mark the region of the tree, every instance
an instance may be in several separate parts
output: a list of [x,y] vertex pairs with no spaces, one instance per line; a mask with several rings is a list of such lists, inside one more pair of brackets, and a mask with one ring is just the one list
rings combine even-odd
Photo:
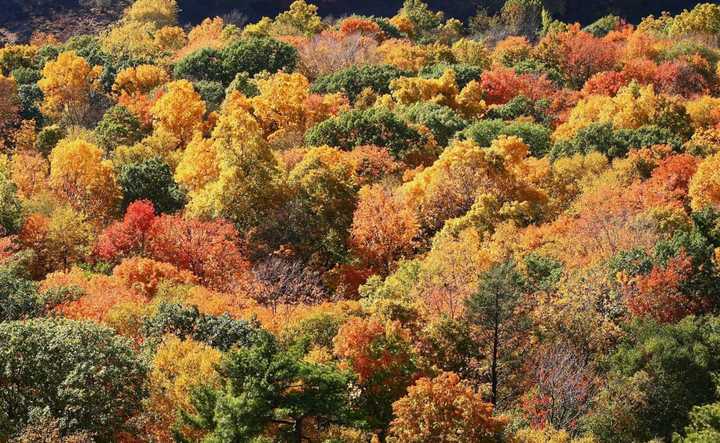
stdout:
[[419,234],[419,226],[411,209],[402,203],[392,192],[380,185],[376,185],[369,187],[364,187],[360,190],[358,205],[354,213],[350,241],[351,247],[368,265],[378,270],[382,274],[387,274],[394,261],[400,258],[405,254],[411,253],[414,239]]
[[178,7],[175,0],[136,0],[124,13],[123,18],[128,21],[132,21],[142,23],[149,23],[158,29],[167,26],[171,26],[177,24],[178,11]]
[[186,270],[180,270],[176,267],[168,263],[159,262],[154,260],[140,257],[132,257],[124,260],[113,269],[112,276],[128,288],[132,289],[150,299],[155,296],[161,283],[170,283],[179,285],[196,283],[196,277]]
[[226,313],[221,315],[210,315],[201,313],[197,306],[191,306],[162,302],[154,313],[143,320],[142,329],[143,335],[152,342],[161,341],[170,334],[175,336],[182,340],[193,340],[199,343],[203,343],[224,352],[236,347],[247,348],[254,346],[265,336],[266,332],[260,328],[256,322],[235,319]]
[[185,203],[185,194],[174,180],[170,166],[159,158],[155,157],[139,163],[126,164],[121,166],[118,175],[118,182],[122,190],[123,196],[121,206],[124,211],[133,201],[144,200],[150,201],[159,213],[173,213],[183,208]]
[[176,170],[176,181],[188,187],[188,212],[193,215],[207,217],[221,217],[234,221],[242,229],[264,226],[270,213],[279,205],[279,171],[277,161],[263,135],[262,129],[257,120],[249,111],[249,103],[239,92],[232,92],[226,101],[210,140],[196,137],[190,144]]
[[378,94],[386,94],[390,93],[390,86],[391,81],[400,77],[410,75],[410,73],[389,65],[368,65],[364,66],[354,66],[335,72],[323,75],[316,79],[311,88],[311,92],[316,93],[332,93],[343,92],[353,103],[361,92],[369,88]]
[[147,94],[156,88],[166,83],[169,79],[167,72],[159,66],[145,64],[126,68],[117,73],[111,90],[117,95],[128,94],[126,95]]
[[[215,368],[221,360],[221,352],[206,345],[190,339],[183,340],[173,336],[166,336],[155,352],[152,363],[152,367],[148,375],[149,382],[148,409],[153,416],[147,432],[159,439],[172,440],[172,429],[179,411],[186,411],[192,413],[196,413],[190,401],[191,393],[201,385],[217,388],[220,386],[220,377]],[[201,438],[202,434],[192,434],[192,429],[186,426],[179,431],[194,438]]]
[[94,236],[93,227],[84,214],[66,205],[54,208],[48,217],[36,212],[28,216],[18,236],[18,243],[25,248],[30,248],[35,252],[30,270],[35,278],[41,278],[48,272],[67,269],[72,265],[83,261],[89,256]]
[[14,234],[18,232],[22,224],[23,217],[22,208],[18,195],[16,186],[6,174],[10,171],[4,171],[0,168],[0,236]]
[[[714,316],[698,317],[690,316],[674,325],[663,325],[650,321],[636,322],[631,325],[629,332],[616,350],[609,358],[609,383],[596,399],[596,405],[588,420],[588,429],[603,441],[646,441],[655,438],[670,440],[674,432],[679,432],[689,424],[689,413],[693,407],[716,401],[714,374],[720,364],[717,352],[720,323]],[[632,399],[638,400],[630,409],[620,409],[620,404],[625,404]],[[617,413],[626,415],[618,420]]]
[[278,305],[311,304],[322,302],[329,297],[319,274],[300,261],[278,257],[271,257],[253,266],[253,272],[260,286],[252,296],[260,303],[271,306],[272,310],[276,311]]
[[315,5],[306,3],[304,0],[296,0],[291,3],[289,10],[280,13],[275,19],[273,26],[274,31],[280,35],[291,35],[296,34],[313,35],[320,31],[323,26],[321,18],[317,13],[318,7]]
[[13,77],[5,77],[0,72],[0,145],[9,135],[9,131],[16,126],[19,120],[21,108],[20,107],[21,104],[18,95],[18,87],[16,81]]
[[246,72],[252,76],[264,71],[272,73],[282,70],[289,72],[294,70],[298,61],[297,50],[289,44],[269,38],[262,38],[252,37],[247,39],[243,39],[226,47],[222,52],[223,67],[230,78],[234,78],[237,73]]
[[122,258],[145,252],[146,245],[148,238],[148,232],[156,220],[156,215],[154,207],[149,201],[142,200],[131,203],[126,210],[122,221],[117,221],[105,228],[100,234],[94,251],[100,259],[119,262]]
[[167,92],[159,98],[152,108],[151,112],[156,130],[164,130],[177,137],[182,143],[187,144],[191,139],[196,131],[200,131],[203,126],[203,120],[206,110],[206,106],[201,97],[194,89],[193,85],[186,80],[179,80],[166,84]]
[[43,69],[43,78],[37,83],[44,95],[44,100],[41,108],[44,114],[55,119],[65,115],[74,122],[80,122],[89,110],[91,95],[99,90],[99,79],[100,71],[98,67],[91,67],[85,60],[72,51],[60,53],[56,60],[48,62]]
[[105,113],[95,129],[95,138],[100,146],[107,152],[110,153],[119,145],[125,145],[130,146],[142,139],[141,125],[138,119],[128,110],[122,106],[116,105],[111,108]]
[[281,349],[269,333],[253,347],[235,349],[226,354],[218,370],[224,385],[218,389],[206,388],[193,395],[193,403],[199,414],[190,417],[190,423],[209,431],[208,438],[229,441],[240,441],[249,440],[274,429],[276,433],[290,441],[300,443],[306,438],[306,432],[319,424],[345,422],[347,411],[347,375],[330,366],[308,363]]
[[689,195],[691,199],[691,205],[694,210],[700,210],[707,206],[717,207],[720,202],[720,183],[717,176],[718,166],[720,166],[720,154],[715,154],[704,159],[698,167],[697,171],[690,182]]
[[412,164],[427,162],[435,155],[434,139],[430,136],[407,124],[390,111],[383,108],[371,108],[366,110],[352,110],[318,124],[309,130],[304,137],[307,144],[314,146],[320,146],[325,145],[349,150],[356,146],[369,145],[374,145],[387,148],[394,157]]
[[446,441],[488,443],[494,442],[502,432],[506,424],[506,419],[493,417],[493,405],[483,400],[482,396],[453,372],[444,372],[432,379],[423,377],[417,380],[414,385],[409,387],[407,395],[393,404],[394,418],[390,425],[388,441],[413,443],[428,442],[442,442]]
[[201,283],[215,289],[232,291],[238,289],[246,279],[250,266],[239,250],[239,233],[233,225],[223,220],[203,221],[171,215],[162,215],[153,221],[147,232],[146,250],[148,255],[156,260],[173,264],[177,267],[191,272],[198,277]]
[[415,363],[409,341],[408,331],[403,329],[398,322],[385,324],[378,318],[359,318],[353,317],[343,324],[333,340],[334,347],[333,352],[350,369],[357,375],[356,385],[361,393],[352,406],[359,411],[372,428],[383,433],[392,418],[392,403],[401,398],[415,377],[416,373]]
[[519,310],[523,287],[522,278],[512,262],[505,262],[495,266],[483,276],[477,293],[466,300],[466,319],[477,328],[482,338],[479,343],[483,348],[489,367],[486,376],[491,385],[491,401],[493,405],[504,402],[511,392],[511,387],[506,385],[511,374],[512,368],[521,359],[518,346],[525,327],[525,320]]
[[38,294],[36,284],[28,278],[22,270],[23,260],[5,263],[0,266],[0,322],[5,322],[17,320],[22,320],[34,317],[42,312],[42,306],[40,298]]
[[285,205],[285,215],[288,219],[287,234],[303,255],[308,258],[312,257],[320,263],[326,265],[340,262],[346,255],[347,240],[354,210],[357,202],[357,190],[349,163],[343,159],[341,151],[326,147],[311,149],[290,172],[287,182],[293,196]]
[[120,196],[111,162],[103,159],[103,151],[95,145],[81,139],[71,141],[63,140],[54,148],[49,157],[50,163],[50,173],[49,182],[51,189],[75,208],[97,217],[101,220],[107,219],[115,213]]
[[174,67],[173,73],[175,78],[182,78],[193,81],[203,80],[220,82],[226,84],[230,82],[234,76],[229,73],[223,64],[222,51],[212,48],[202,48],[189,54],[177,62]]
[[457,113],[447,106],[436,104],[432,102],[416,102],[409,106],[400,110],[399,114],[411,123],[425,126],[429,129],[440,146],[446,146],[457,132],[463,130],[467,126],[467,122]]
[[2,406],[0,435],[9,436],[24,428],[34,414],[45,411],[52,417],[58,419],[62,435],[85,431],[93,435],[100,441],[113,441],[115,434],[121,432],[127,421],[137,412],[144,394],[145,367],[134,353],[129,341],[116,335],[112,330],[89,322],[79,322],[61,319],[40,319],[21,322],[0,323],[0,359],[3,363],[3,376],[0,380],[0,402]]

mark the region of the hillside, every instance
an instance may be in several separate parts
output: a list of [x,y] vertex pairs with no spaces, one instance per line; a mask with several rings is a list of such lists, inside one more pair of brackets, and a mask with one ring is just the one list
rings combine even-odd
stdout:
[[[97,30],[119,17],[130,0],[0,0],[0,7],[3,13],[0,17],[0,26],[16,36],[19,41],[29,39],[29,30],[41,30],[58,34],[63,37]],[[684,9],[692,8],[697,2],[685,0],[663,0],[652,2],[641,0],[622,1],[614,0],[547,0],[547,4],[557,18],[567,22],[590,23],[605,15],[612,14],[626,18],[630,22],[636,23],[645,16],[663,11],[677,13]],[[291,0],[179,0],[180,22],[189,25],[198,23],[206,17],[223,16],[237,14],[250,21],[256,21],[264,16],[275,16],[289,6]],[[317,0],[311,3],[318,5],[320,15],[337,17],[355,14],[391,16],[403,5],[401,0],[386,1],[376,0],[354,1],[332,0]],[[442,10],[449,16],[465,20],[476,13],[478,8],[485,8],[491,13],[497,13],[503,5],[503,0],[436,0],[427,2],[433,9]]]
[[56,2],[12,0],[0,43],[0,443],[716,443],[720,437],[720,3],[699,3],[674,14],[646,8],[646,2],[588,4],[508,0],[487,11],[461,2],[361,2],[362,12],[343,2],[189,2],[162,0]]

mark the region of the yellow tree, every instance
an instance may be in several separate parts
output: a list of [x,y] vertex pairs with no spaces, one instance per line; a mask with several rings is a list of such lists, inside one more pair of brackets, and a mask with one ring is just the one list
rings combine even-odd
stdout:
[[120,198],[120,192],[116,182],[111,162],[102,158],[104,152],[100,148],[86,141],[78,139],[70,141],[66,140],[62,141],[54,148],[49,157],[50,163],[50,187],[56,194],[70,203],[73,207],[101,220],[109,219],[117,209]]
[[[243,227],[257,226],[266,219],[267,211],[277,203],[279,171],[277,161],[263,136],[263,131],[255,118],[249,111],[249,104],[243,95],[235,91],[226,100],[210,141],[197,138],[185,152],[177,168],[176,181],[190,187],[188,211],[192,215],[208,217],[223,217],[234,221]],[[208,175],[203,179],[202,174]]]
[[691,199],[691,207],[695,210],[700,210],[707,206],[711,206],[717,208],[720,204],[720,152],[707,158],[700,163],[697,171],[691,179],[689,190],[689,195]]
[[158,28],[175,25],[178,17],[178,8],[176,0],[137,0],[124,12],[124,20],[142,23],[149,23]]
[[44,100],[41,107],[42,112],[51,117],[56,118],[66,115],[74,121],[80,121],[89,108],[91,95],[99,90],[99,76],[101,71],[101,67],[91,67],[84,58],[80,57],[73,51],[68,51],[60,54],[56,60],[48,62],[43,69],[41,79],[37,82],[44,95]]
[[17,86],[15,80],[11,77],[4,77],[0,71],[0,148],[2,147],[3,141],[7,138],[9,130],[16,125],[19,119],[20,104],[17,92]]
[[432,379],[422,377],[412,386],[408,388],[407,395],[393,404],[393,410],[395,417],[390,426],[388,441],[392,443],[454,442],[463,443],[491,443],[497,441],[507,422],[503,417],[493,417],[493,405],[483,400],[482,396],[471,387],[469,383],[462,381],[456,373],[444,372]]
[[154,124],[156,130],[166,131],[178,138],[184,144],[190,141],[194,133],[201,130],[204,126],[204,117],[206,110],[205,104],[201,97],[194,89],[192,84],[186,80],[179,80],[166,84],[167,91],[154,105],[151,110]]
[[140,65],[136,67],[129,67],[119,72],[112,87],[113,92],[117,94],[125,93],[130,95],[137,94],[146,94],[150,92],[155,88],[165,83],[169,80],[169,76],[165,70],[155,65]]
[[[152,368],[149,375],[149,382],[150,391],[147,403],[147,409],[150,414],[150,422],[147,431],[160,441],[172,441],[171,430],[180,411],[195,413],[195,408],[191,405],[190,396],[193,389],[202,385],[218,387],[220,383],[220,377],[215,368],[221,360],[221,352],[207,345],[191,340],[182,340],[169,334],[159,346],[152,361]],[[193,430],[183,428],[184,436],[192,435],[198,438],[202,435]]]

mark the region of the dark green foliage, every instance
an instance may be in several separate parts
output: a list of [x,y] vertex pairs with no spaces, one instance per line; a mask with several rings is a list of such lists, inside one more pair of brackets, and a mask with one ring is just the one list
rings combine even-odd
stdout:
[[185,195],[174,180],[170,167],[161,158],[153,158],[142,162],[123,165],[120,169],[118,176],[118,181],[122,189],[123,195],[122,207],[123,211],[133,202],[139,200],[148,200],[152,202],[156,210],[161,213],[171,213],[182,209],[185,203]]
[[254,75],[264,71],[272,73],[282,70],[289,72],[294,70],[298,62],[298,55],[296,49],[289,44],[268,38],[251,38],[241,40],[223,49],[221,53],[223,66],[229,82],[237,73],[244,72]]
[[202,48],[186,56],[175,64],[173,72],[175,78],[182,78],[194,81],[201,81],[199,80],[227,83],[232,80],[223,63],[223,56],[220,50],[209,48]]
[[556,85],[561,86],[564,84],[564,79],[563,74],[557,67],[549,65],[538,60],[530,58],[519,61],[512,66],[516,73],[520,75],[527,74],[531,74],[539,76],[544,75]]
[[103,69],[100,79],[105,91],[109,92],[114,82],[116,73],[118,72],[118,68],[114,64],[111,56],[102,49],[100,40],[98,37],[90,35],[80,35],[71,37],[65,44],[64,50],[68,50],[75,51],[78,56],[82,57],[92,66],[101,66]]
[[58,125],[45,126],[39,133],[38,132],[36,145],[38,150],[47,157],[60,140],[62,140],[66,135],[66,131]]
[[332,349],[333,345],[333,340],[345,320],[344,318],[334,315],[326,313],[322,313],[303,319],[296,325],[294,325],[286,330],[283,335],[283,342],[287,343],[291,346],[300,348],[306,353],[315,347],[323,347],[327,349]]
[[91,322],[79,322],[61,319],[0,322],[0,438],[6,438],[23,428],[33,415],[46,414],[58,420],[63,434],[86,431],[94,435],[97,442],[114,442],[113,436],[122,429],[128,419],[139,410],[144,393],[145,368],[132,349],[130,340],[118,336],[110,329]]
[[356,146],[369,145],[375,145],[386,148],[396,158],[402,160],[409,157],[425,144],[425,139],[417,130],[411,127],[392,112],[384,108],[371,108],[366,110],[353,110],[322,122],[312,128],[306,133],[305,140],[310,146],[319,146],[326,145],[349,150]]
[[44,96],[37,84],[28,84],[24,85],[18,85],[17,91],[20,104],[20,114],[22,118],[28,120],[33,119],[39,123],[43,123],[43,117],[39,108]]
[[182,339],[189,338],[200,341],[224,351],[236,346],[247,347],[252,346],[268,334],[255,323],[242,320],[236,320],[225,314],[221,316],[211,316],[200,313],[196,306],[187,306],[169,303],[162,303],[152,317],[146,318],[143,324],[143,332],[146,337],[159,339],[164,335],[169,333],[177,336]]
[[34,317],[42,312],[42,307],[35,283],[26,276],[21,268],[21,263],[15,262],[10,262],[0,266],[0,322],[26,319]]
[[653,258],[647,254],[643,249],[633,249],[628,251],[623,251],[615,255],[608,263],[608,272],[610,280],[615,280],[617,274],[621,272],[629,276],[635,276],[647,274],[652,270],[653,264]]
[[493,140],[502,135],[520,137],[530,147],[530,151],[533,156],[541,157],[549,151],[551,133],[550,129],[540,124],[524,122],[506,122],[498,119],[480,120],[471,125],[459,134],[459,138],[473,140],[483,147],[489,147]]
[[616,29],[622,22],[621,18],[615,15],[608,15],[603,17],[602,17],[584,28],[583,31],[587,32],[591,34],[596,37],[603,37],[612,31]]
[[483,379],[491,385],[491,398],[493,405],[512,394],[504,387],[504,381],[512,375],[512,371],[519,368],[521,357],[512,343],[516,336],[524,334],[528,326],[527,319],[516,311],[521,301],[526,282],[512,261],[508,261],[495,266],[481,277],[478,291],[466,300],[465,318],[471,325],[485,332],[486,342],[482,344],[487,360],[487,369]]
[[632,148],[644,148],[659,144],[667,144],[677,151],[682,144],[682,139],[667,129],[653,125],[649,125],[634,129],[625,129],[615,130],[611,123],[593,123],[579,130],[573,139],[556,142],[552,149],[550,157],[555,158],[577,154],[584,154],[595,151],[600,152],[611,158],[624,156]]
[[562,276],[564,268],[563,263],[552,258],[543,256],[534,252],[525,257],[524,262],[526,270],[526,284],[530,290],[535,291],[541,290],[548,291],[556,287]]
[[222,83],[215,81],[210,81],[202,80],[194,83],[193,85],[195,89],[200,95],[205,102],[209,112],[217,111],[225,97],[225,88]]
[[440,146],[446,146],[455,133],[462,130],[467,126],[467,122],[449,107],[430,102],[417,102],[400,110],[398,115],[412,123],[424,125],[430,130]]
[[679,151],[682,145],[683,140],[666,128],[655,125],[647,125],[636,129],[621,129],[616,132],[615,136],[617,145],[625,147],[626,151],[632,148],[643,148],[661,144],[670,145],[675,151]]
[[514,120],[520,117],[532,117],[535,121],[548,127],[551,117],[548,113],[548,109],[549,103],[545,100],[540,100],[534,101],[522,95],[520,95],[505,104],[493,107],[486,113],[485,118],[490,119]]
[[378,24],[378,25],[387,38],[401,38],[402,35],[398,28],[391,23],[387,18],[377,17],[371,17],[371,20]]
[[420,77],[427,78],[438,78],[442,76],[446,70],[450,69],[454,71],[456,76],[456,82],[459,89],[463,88],[469,83],[474,80],[479,80],[482,74],[483,70],[482,68],[477,66],[464,64],[450,64],[440,63],[424,67],[419,73]]
[[23,213],[21,204],[17,194],[17,189],[15,184],[11,181],[10,177],[7,177],[0,171],[0,236],[18,233],[21,227],[23,219]]
[[231,91],[239,91],[247,97],[253,97],[259,95],[260,93],[259,89],[253,81],[247,72],[242,72],[237,74],[227,88],[225,94],[229,95]]
[[[693,407],[689,415],[690,424],[685,429],[685,437],[680,440],[683,443],[711,443],[720,441],[720,402],[716,402],[705,405]],[[718,390],[720,388],[716,387],[716,396],[720,397]],[[673,441],[676,441],[677,435],[673,435]],[[715,381],[717,386],[718,381],[717,376]]]
[[390,93],[389,83],[393,80],[405,76],[411,76],[411,73],[389,65],[368,65],[366,66],[354,66],[346,69],[322,76],[315,81],[311,88],[312,92],[321,94],[343,92],[352,103],[364,88],[370,88],[378,94],[386,94]]
[[198,412],[194,417],[184,413],[184,421],[196,427],[209,431],[208,440],[213,441],[252,441],[271,426],[277,426],[282,441],[304,441],[303,421],[315,419],[322,423],[342,423],[347,421],[348,399],[347,388],[349,377],[333,367],[305,362],[299,356],[280,348],[273,337],[268,334],[254,346],[247,348],[237,348],[226,354],[218,370],[226,381],[221,389],[204,388],[197,391],[193,396],[193,402]]
[[[679,432],[689,424],[688,414],[693,407],[717,401],[713,374],[720,370],[720,320],[716,317],[688,317],[674,325],[662,325],[651,322],[639,322],[631,326],[624,341],[610,357],[606,364],[611,383],[601,395],[602,400],[588,421],[588,426],[602,442],[649,441],[656,437],[669,442],[673,432]],[[645,398],[630,409],[618,411],[626,413],[622,425],[612,420],[626,398]],[[620,385],[626,389],[612,389]]]
[[95,137],[98,143],[106,152],[111,153],[118,146],[123,145],[130,146],[142,139],[143,135],[140,122],[130,111],[120,105],[115,105],[105,112],[102,118],[95,129]]
[[41,72],[37,69],[25,67],[20,67],[15,69],[11,72],[11,76],[13,77],[18,85],[26,85],[33,84],[40,80],[42,76]]

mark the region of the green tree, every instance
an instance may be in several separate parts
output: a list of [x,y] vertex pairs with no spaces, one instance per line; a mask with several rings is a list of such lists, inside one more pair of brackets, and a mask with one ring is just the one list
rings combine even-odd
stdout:
[[429,141],[425,135],[399,118],[396,114],[385,108],[371,108],[366,110],[353,110],[322,122],[310,129],[306,134],[305,139],[308,144],[314,146],[320,146],[325,145],[350,150],[354,147],[365,145],[374,145],[386,148],[395,158],[412,162],[427,158],[435,152],[429,147]]
[[297,50],[289,44],[268,38],[251,38],[241,40],[225,48],[221,53],[223,66],[230,79],[234,78],[237,73],[244,72],[254,75],[264,71],[272,73],[282,70],[289,72],[294,70],[298,62]]
[[35,283],[26,276],[22,269],[22,262],[19,260],[13,260],[0,266],[0,322],[26,319],[31,318],[40,313],[42,307]]
[[273,337],[268,333],[263,340],[251,347],[232,349],[225,357],[218,369],[225,382],[221,389],[204,388],[195,393],[192,400],[199,414],[193,415],[184,414],[184,420],[196,427],[210,431],[207,437],[208,441],[251,441],[273,427],[277,427],[278,433],[288,441],[299,443],[306,439],[304,427],[312,421],[322,424],[344,422],[347,418],[347,392],[348,376],[333,367],[305,362],[298,356],[281,349]]
[[114,436],[139,409],[144,394],[145,368],[133,351],[129,340],[116,335],[113,330],[88,322],[80,322],[61,319],[38,319],[26,321],[13,321],[0,324],[0,360],[2,367],[0,378],[0,438],[5,439],[21,430],[35,414],[48,414],[59,421],[61,432],[65,434],[86,431],[91,434],[100,442],[114,441]]
[[121,166],[118,176],[118,181],[123,192],[122,208],[123,212],[132,202],[139,200],[148,200],[152,202],[156,210],[161,213],[171,213],[182,209],[185,203],[185,194],[174,180],[170,167],[161,158],[152,158],[139,163],[132,163]]
[[220,50],[212,48],[203,48],[187,55],[176,63],[173,71],[174,77],[178,79],[182,78],[193,81],[200,81],[200,80],[221,82],[227,84],[232,80],[232,76],[230,76],[223,63],[223,55]]
[[[690,424],[689,413],[695,407],[718,401],[714,376],[720,368],[720,319],[716,317],[694,317],[690,316],[675,324],[658,324],[651,321],[638,322],[630,326],[625,339],[607,360],[609,384],[599,395],[595,410],[588,419],[587,427],[602,441],[625,442],[650,440],[657,438],[669,441],[674,432],[679,432]],[[617,411],[632,398],[638,399],[632,408],[624,408],[623,420],[618,420]]]
[[482,277],[478,291],[466,301],[466,319],[477,331],[482,352],[488,362],[488,369],[485,377],[491,386],[491,402],[496,405],[508,397],[509,388],[505,386],[520,358],[518,343],[527,327],[527,319],[518,312],[524,290],[524,280],[512,261],[508,261],[495,266]]
[[324,94],[341,92],[345,94],[352,103],[356,98],[364,89],[369,88],[378,94],[389,94],[390,90],[389,85],[392,80],[405,76],[411,76],[411,73],[390,65],[368,65],[364,66],[354,66],[335,72],[321,76],[314,82],[311,88],[311,92]]
[[21,226],[23,218],[21,203],[17,195],[17,189],[15,185],[1,168],[0,171],[0,236],[17,233]]
[[111,108],[105,113],[95,129],[95,138],[99,145],[107,152],[111,152],[118,146],[123,145],[130,146],[142,139],[143,135],[140,122],[131,112],[124,107],[117,105]]

